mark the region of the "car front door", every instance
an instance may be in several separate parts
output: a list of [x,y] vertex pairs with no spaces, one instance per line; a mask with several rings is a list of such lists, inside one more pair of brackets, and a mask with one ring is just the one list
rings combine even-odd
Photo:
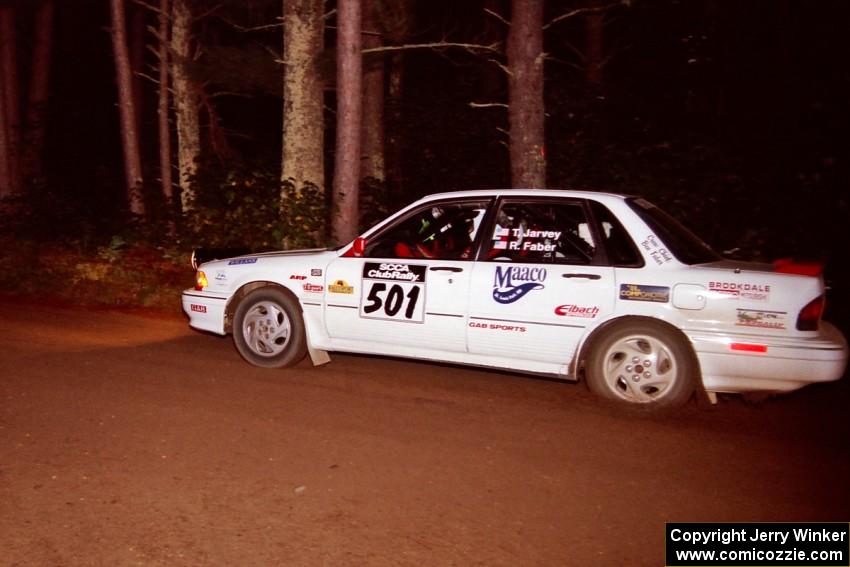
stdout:
[[488,205],[488,200],[466,200],[430,203],[412,211],[369,239],[362,257],[339,257],[327,267],[325,297],[327,331],[338,348],[380,352],[394,352],[401,355],[426,356],[428,351],[466,351],[467,302],[473,263],[472,258],[476,235]]
[[613,311],[615,302],[615,270],[608,265],[587,204],[583,200],[563,199],[511,199],[503,199],[487,233],[471,279],[470,314],[467,328],[469,353],[505,357],[545,363],[563,364],[564,374],[587,327],[603,319]]

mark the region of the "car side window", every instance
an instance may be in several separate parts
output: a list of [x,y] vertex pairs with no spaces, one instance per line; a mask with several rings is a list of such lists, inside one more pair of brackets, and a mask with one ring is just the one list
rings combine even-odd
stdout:
[[590,229],[590,224],[583,204],[579,202],[528,202],[504,201],[498,212],[493,229],[486,243],[483,259],[487,261],[507,261],[531,263],[548,263],[586,265],[591,264],[596,254],[597,245]]
[[471,260],[474,254],[473,245],[480,225],[489,204],[486,200],[461,202],[430,204],[414,211],[370,241],[365,252],[365,257],[396,258],[415,258],[465,260]]
[[596,201],[590,201],[591,209],[599,225],[601,232],[600,238],[602,239],[608,255],[609,263],[614,266],[625,267],[643,267],[643,260],[634,242],[620,223],[607,207]]

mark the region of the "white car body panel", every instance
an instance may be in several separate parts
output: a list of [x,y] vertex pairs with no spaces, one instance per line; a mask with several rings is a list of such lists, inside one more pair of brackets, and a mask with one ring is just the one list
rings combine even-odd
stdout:
[[[592,333],[609,322],[632,316],[660,319],[679,329],[689,340],[698,361],[704,388],[709,392],[792,391],[810,383],[840,379],[847,365],[847,343],[840,331],[824,321],[815,332],[796,330],[797,315],[809,302],[824,293],[823,278],[775,272],[771,265],[722,260],[700,265],[683,265],[620,195],[578,191],[506,190],[502,191],[469,191],[435,195],[415,202],[363,234],[367,239],[425,203],[461,198],[566,198],[596,201],[606,207],[623,225],[643,258],[643,267],[624,267],[414,258],[366,258],[345,256],[351,245],[335,251],[319,250],[257,254],[206,263],[201,267],[210,282],[206,289],[184,291],[183,306],[193,328],[219,334],[231,332],[229,319],[243,290],[270,284],[289,290],[301,303],[310,350],[315,362],[324,362],[317,353],[323,351],[359,352],[483,366],[576,379],[579,353]],[[510,289],[522,287],[522,281],[529,284],[520,299],[512,299]]]

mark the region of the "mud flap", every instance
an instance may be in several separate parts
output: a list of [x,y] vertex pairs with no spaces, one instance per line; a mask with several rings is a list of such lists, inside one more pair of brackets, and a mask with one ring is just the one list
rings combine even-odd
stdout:
[[308,346],[308,352],[312,362],[314,366],[318,366],[326,364],[330,362],[330,358],[328,352],[324,350],[319,350]]

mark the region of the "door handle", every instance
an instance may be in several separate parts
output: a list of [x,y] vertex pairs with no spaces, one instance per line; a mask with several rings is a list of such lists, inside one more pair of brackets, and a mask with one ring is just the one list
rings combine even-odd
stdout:
[[463,271],[463,268],[450,266],[434,266],[429,268],[429,270],[434,271],[442,271],[455,272],[455,273]]
[[601,275],[597,274],[581,273],[565,273],[561,275],[564,278],[579,278],[584,279],[597,280],[601,279]]

